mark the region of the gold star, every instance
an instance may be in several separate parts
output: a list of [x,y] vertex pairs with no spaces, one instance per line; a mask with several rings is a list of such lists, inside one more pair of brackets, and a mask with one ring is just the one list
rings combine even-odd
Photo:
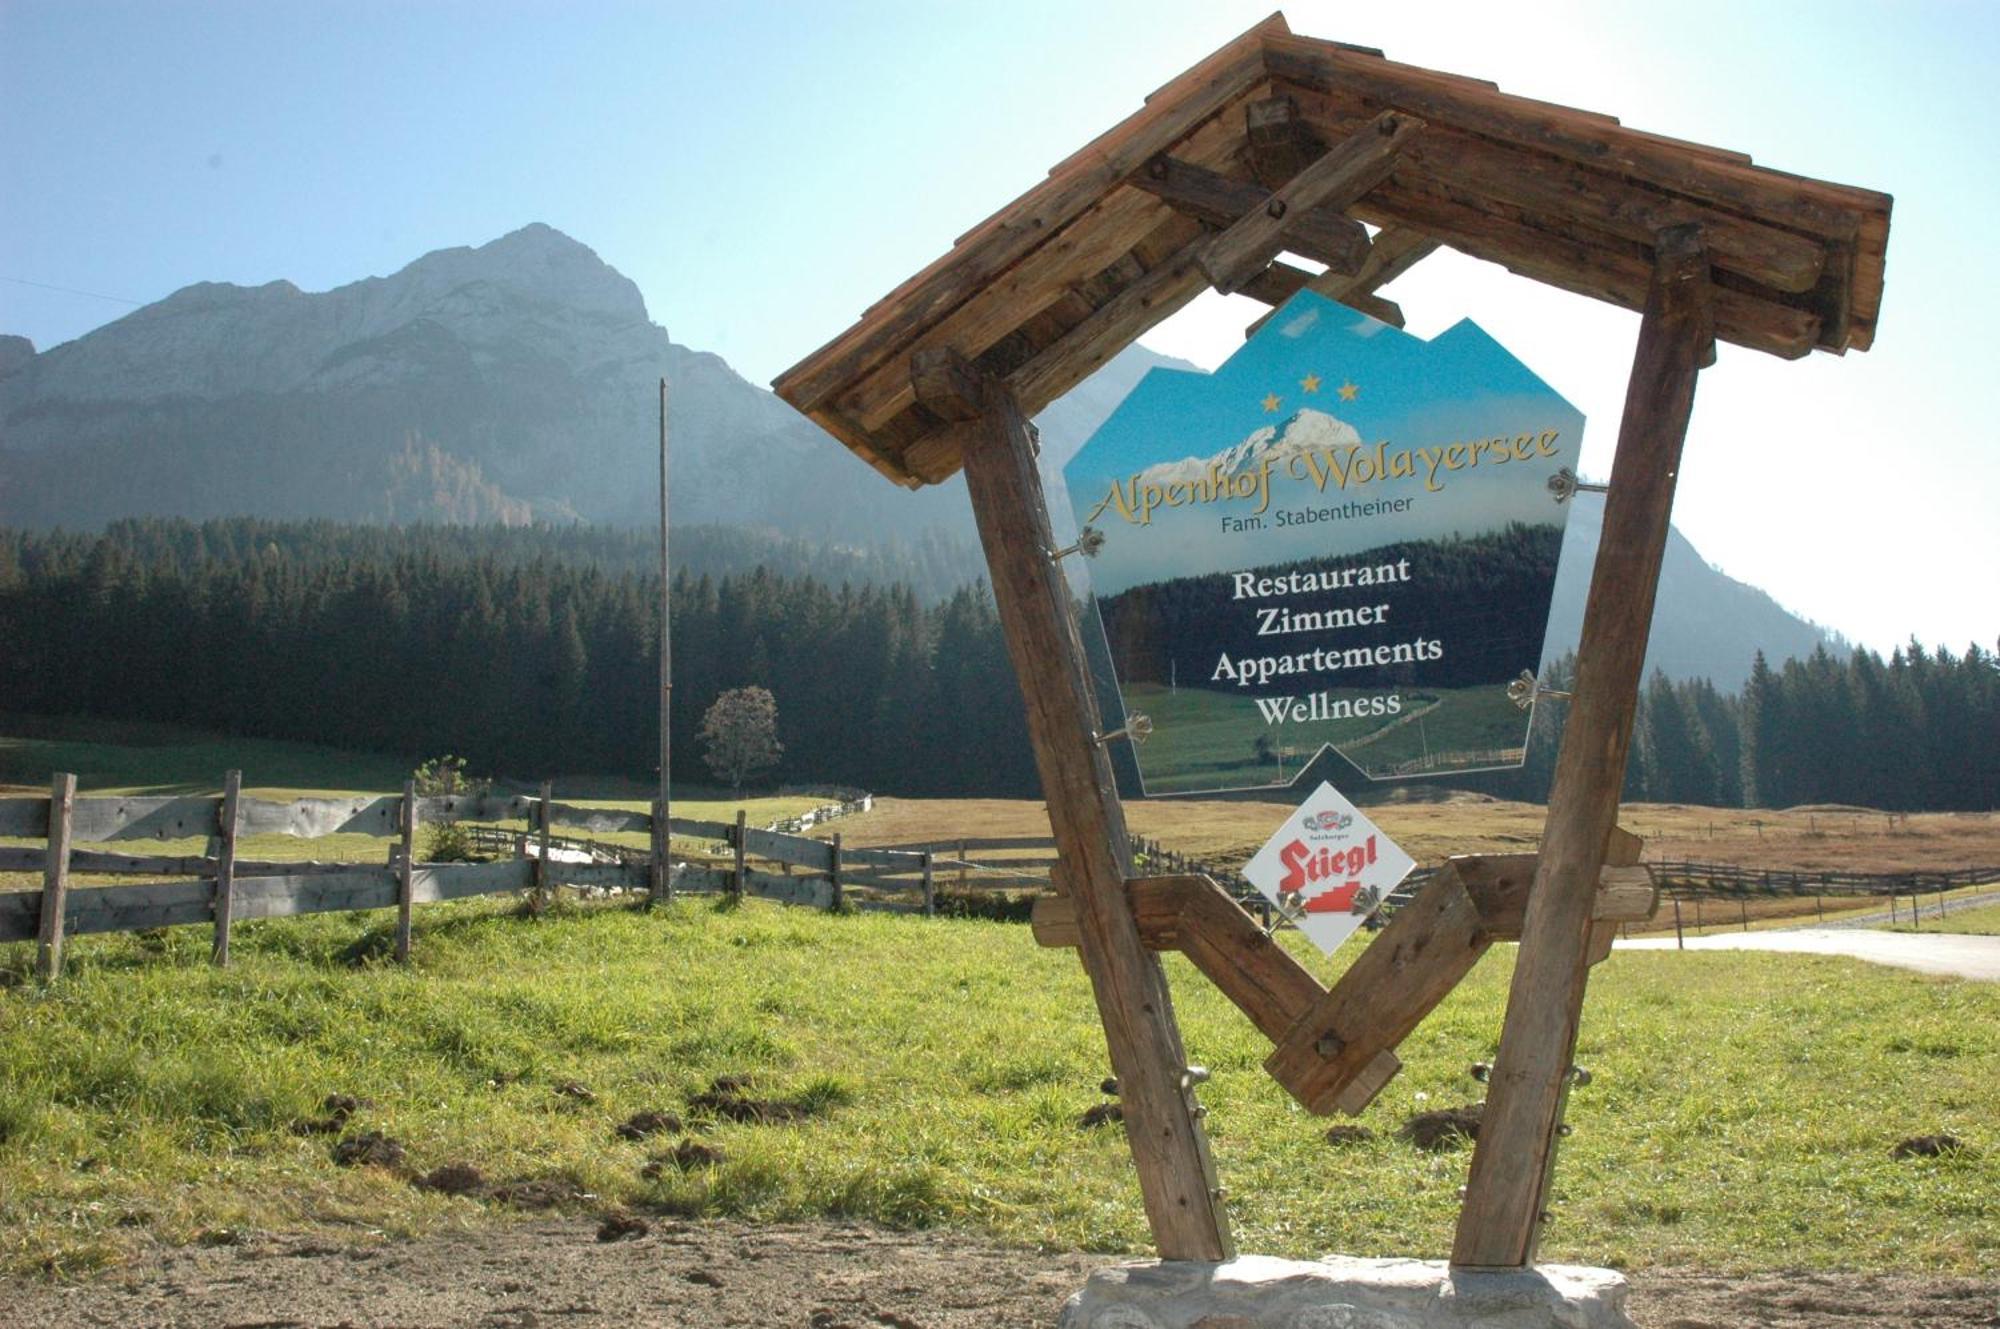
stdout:
[[1267,413],[1274,413],[1278,411],[1282,403],[1282,399],[1274,393],[1267,395],[1262,401],[1263,410]]
[[1299,382],[1302,390],[1307,393],[1317,393],[1321,381],[1318,375],[1310,373]]
[[1341,400],[1347,402],[1355,401],[1359,392],[1358,386],[1347,380],[1337,390]]

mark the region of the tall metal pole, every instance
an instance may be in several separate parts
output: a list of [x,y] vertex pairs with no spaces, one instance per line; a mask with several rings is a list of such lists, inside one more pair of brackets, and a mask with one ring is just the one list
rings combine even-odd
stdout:
[[659,738],[658,809],[656,820],[658,881],[654,892],[656,898],[671,899],[670,840],[670,730],[672,685],[671,681],[668,474],[667,379],[662,375],[659,384],[659,636]]

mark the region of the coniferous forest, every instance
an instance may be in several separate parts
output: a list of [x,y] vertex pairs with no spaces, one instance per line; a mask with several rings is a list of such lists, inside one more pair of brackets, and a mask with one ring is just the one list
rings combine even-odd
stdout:
[[[657,579],[651,538],[591,528],[378,527],[236,520],[121,522],[96,535],[0,530],[0,711],[151,721],[397,754],[413,760],[451,750],[484,772],[525,780],[585,772],[650,780],[657,754]],[[723,690],[757,683],[776,695],[784,757],[776,781],[848,783],[895,794],[1033,796],[1038,792],[1017,690],[988,591],[976,583],[945,594],[938,575],[957,551],[916,549],[888,559],[721,530],[677,540],[672,630],[675,779],[706,782],[695,738],[705,709]],[[1758,657],[1743,695],[1656,675],[1646,684],[1624,792],[1628,799],[1772,807],[1839,802],[1889,809],[1990,809],[2000,806],[2000,674],[1994,653],[1973,644],[1961,655],[1912,643],[1884,658],[1865,650],[1771,664]],[[1565,705],[1540,704],[1526,768],[1453,781],[1510,798],[1545,797]],[[1562,688],[1573,666],[1565,661],[1546,676]]]

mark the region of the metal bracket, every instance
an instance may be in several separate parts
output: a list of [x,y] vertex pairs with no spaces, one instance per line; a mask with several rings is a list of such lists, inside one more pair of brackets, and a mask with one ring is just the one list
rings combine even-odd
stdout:
[[1128,718],[1126,725],[1120,729],[1103,734],[1093,735],[1093,742],[1101,746],[1122,739],[1135,744],[1143,743],[1153,732],[1153,723],[1149,717],[1140,713],[1133,713]]
[[1557,505],[1567,502],[1578,492],[1608,493],[1608,484],[1579,481],[1571,467],[1565,466],[1549,477],[1546,487]]
[[1568,700],[1574,696],[1571,692],[1541,686],[1532,671],[1524,670],[1519,676],[1507,684],[1506,697],[1520,710],[1528,710],[1536,698],[1544,696]]

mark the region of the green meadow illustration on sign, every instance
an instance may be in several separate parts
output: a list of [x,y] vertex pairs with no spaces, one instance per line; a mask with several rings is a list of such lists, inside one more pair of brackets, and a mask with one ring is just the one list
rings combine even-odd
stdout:
[[1291,783],[1328,746],[1373,780],[1396,779],[1521,765],[1530,716],[1507,697],[1509,681],[1539,672],[1567,505],[1553,501],[1550,479],[1577,465],[1583,416],[1469,320],[1426,342],[1312,293],[1298,293],[1214,374],[1154,368],[1063,469],[1075,518],[1106,537],[1087,574],[1125,710],[1153,720],[1151,739],[1134,751],[1147,794],[1212,792]]

